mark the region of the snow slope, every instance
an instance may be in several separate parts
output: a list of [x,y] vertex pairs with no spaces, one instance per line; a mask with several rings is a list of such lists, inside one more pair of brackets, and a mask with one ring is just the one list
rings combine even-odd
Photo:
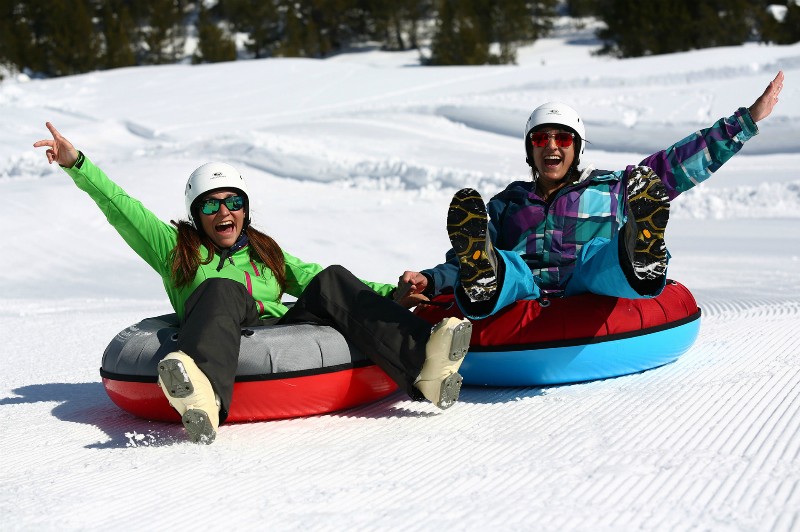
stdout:
[[[43,81],[7,81],[0,85],[0,183],[3,265],[0,274],[0,330],[3,378],[0,387],[0,518],[2,530],[198,529],[607,530],[800,530],[800,140],[800,46],[746,46],[621,61],[590,55],[596,44],[578,31],[538,42],[520,54],[520,66],[425,68],[414,66],[415,54],[349,53],[325,61],[282,59],[199,66],[140,67]],[[396,395],[366,407],[314,418],[223,426],[213,446],[187,444],[180,426],[138,420],[119,410],[107,399],[98,375],[100,356],[114,334],[143,317],[170,311],[159,280],[121,241],[89,199],[30,145],[45,136],[48,119],[124,188],[164,219],[181,218],[184,178],[204,161],[225,160],[241,168],[252,191],[254,223],[272,234],[289,252],[311,262],[346,265],[362,277],[392,282],[404,269],[418,269],[438,263],[448,245],[444,227],[445,209],[455,189],[472,185],[488,195],[527,175],[520,131],[532,107],[555,98],[574,105],[586,118],[589,142],[584,162],[612,169],[631,163],[754,100],[780,68],[787,74],[781,101],[755,138],[709,182],[676,199],[667,236],[673,258],[669,275],[692,288],[705,314],[698,343],[674,364],[637,375],[584,384],[543,388],[464,388],[460,403],[446,412]]]

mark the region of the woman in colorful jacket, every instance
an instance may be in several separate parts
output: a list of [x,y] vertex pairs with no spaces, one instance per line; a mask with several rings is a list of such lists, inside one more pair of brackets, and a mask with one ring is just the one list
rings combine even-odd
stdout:
[[[206,163],[195,170],[189,177],[184,194],[188,220],[167,225],[112,181],[53,127],[47,123],[53,138],[36,142],[34,147],[47,147],[47,159],[61,165],[79,188],[89,194],[128,245],[161,276],[171,303],[181,322],[176,352],[168,354],[158,365],[158,383],[170,404],[178,411],[190,440],[210,444],[229,410],[238,360],[242,327],[271,324],[314,323],[330,325],[377,364],[414,399],[426,398],[441,408],[447,408],[457,400],[462,382],[458,370],[469,344],[471,325],[467,320],[447,319],[433,327],[392,300],[392,285],[361,281],[339,265],[327,268],[303,262],[284,251],[272,238],[250,226],[249,195],[243,178],[232,166],[222,163]],[[283,292],[299,298],[290,309],[280,302]]]
[[751,108],[739,108],[733,115],[687,137],[667,149],[645,158],[639,166],[611,172],[577,168],[586,144],[584,123],[575,111],[563,103],[549,102],[533,110],[525,127],[524,144],[533,180],[514,182],[485,205],[479,193],[469,188],[456,193],[448,210],[447,227],[452,246],[445,263],[421,272],[407,271],[399,278],[417,298],[431,297],[444,291],[455,291],[457,301],[464,314],[475,319],[484,318],[521,299],[535,299],[544,294],[573,295],[587,292],[623,298],[655,297],[664,289],[669,255],[664,242],[664,232],[668,218],[669,201],[703,181],[740,150],[744,143],[759,132],[756,123],[770,114],[782,89],[783,75],[780,71]]

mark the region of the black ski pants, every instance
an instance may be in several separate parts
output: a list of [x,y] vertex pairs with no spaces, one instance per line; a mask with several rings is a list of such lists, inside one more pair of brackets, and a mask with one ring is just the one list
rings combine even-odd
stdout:
[[177,348],[190,356],[207,376],[221,401],[220,422],[224,421],[229,411],[238,361],[242,327],[276,324],[311,323],[330,326],[336,329],[352,344],[379,366],[413,399],[421,399],[423,395],[412,385],[425,361],[425,348],[431,332],[431,325],[391,300],[378,294],[341,266],[331,266],[319,273],[309,284],[296,302],[283,317],[264,320],[260,319],[253,299],[242,284],[228,279],[210,279],[204,282],[191,294],[185,305],[185,316],[181,324]]

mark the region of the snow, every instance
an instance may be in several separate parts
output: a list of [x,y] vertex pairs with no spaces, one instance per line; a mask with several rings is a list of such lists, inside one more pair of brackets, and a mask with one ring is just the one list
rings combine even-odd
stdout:
[[[277,59],[211,65],[138,67],[48,80],[6,79],[0,86],[0,183],[3,265],[0,274],[0,335],[3,341],[0,393],[0,507],[3,530],[199,529],[592,530],[791,530],[800,528],[800,132],[800,46],[749,45],[629,60],[593,56],[598,46],[585,30],[563,31],[519,52],[519,66],[421,68],[416,53],[388,54],[373,50],[321,60]],[[675,200],[667,238],[673,257],[669,275],[691,288],[704,312],[699,341],[675,363],[636,375],[570,386],[514,388],[465,387],[460,402],[446,412],[397,394],[362,408],[311,418],[223,426],[213,446],[188,444],[181,426],[137,420],[111,404],[97,374],[103,349],[117,332],[142,318],[170,311],[160,280],[127,248],[86,195],[30,145],[47,134],[47,119],[128,191],[165,220],[183,217],[183,185],[190,172],[205,161],[224,160],[241,168],[251,189],[254,222],[294,255],[323,264],[343,264],[365,279],[392,282],[406,269],[419,269],[439,263],[448,244],[443,221],[452,192],[469,185],[488,195],[527,175],[521,137],[528,114],[537,104],[557,98],[576,107],[586,120],[589,144],[583,160],[605,168],[621,168],[754,101],[779,69],[787,74],[781,101],[753,140],[709,182]]]

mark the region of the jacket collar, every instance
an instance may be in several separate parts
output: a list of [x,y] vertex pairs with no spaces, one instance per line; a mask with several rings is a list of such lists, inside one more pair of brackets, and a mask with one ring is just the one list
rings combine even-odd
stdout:
[[242,231],[241,235],[237,240],[231,247],[220,250],[220,260],[216,269],[218,271],[220,271],[224,265],[224,261],[229,258],[237,252],[245,247],[249,244],[249,240],[245,231]]

